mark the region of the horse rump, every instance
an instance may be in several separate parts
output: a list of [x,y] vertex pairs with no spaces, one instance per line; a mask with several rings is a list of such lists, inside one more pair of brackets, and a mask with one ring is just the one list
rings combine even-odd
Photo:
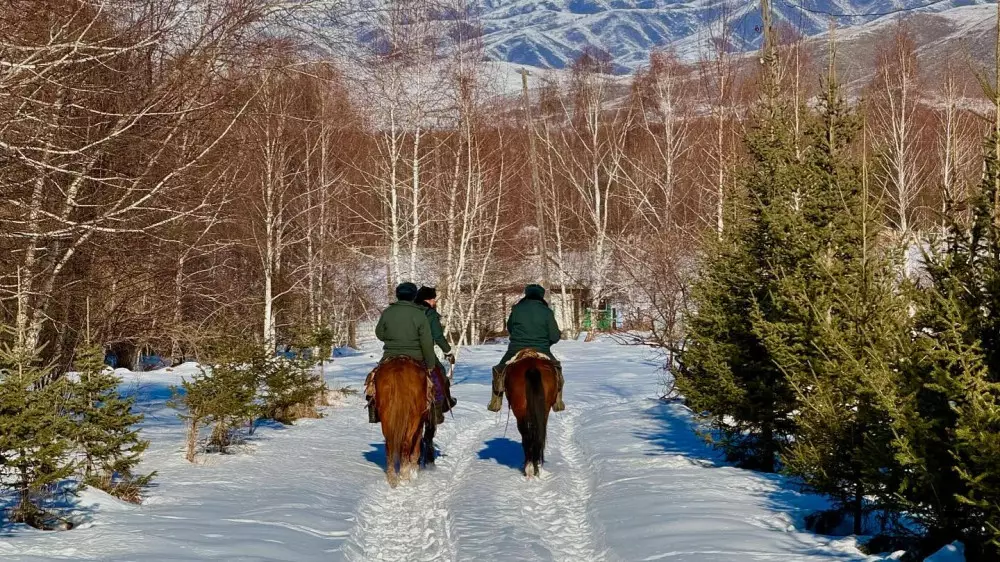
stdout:
[[544,461],[544,451],[546,440],[548,414],[554,404],[557,391],[555,376],[550,360],[536,357],[528,357],[508,365],[504,383],[509,406],[517,420],[518,431],[521,435],[524,455],[523,473],[529,478],[540,474],[540,466]]
[[386,442],[386,469],[387,479],[391,487],[398,485],[400,478],[408,478],[419,460],[420,440],[427,412],[427,379],[422,365],[408,358],[393,358],[381,366],[375,380],[376,390],[375,399],[381,419],[382,432]]

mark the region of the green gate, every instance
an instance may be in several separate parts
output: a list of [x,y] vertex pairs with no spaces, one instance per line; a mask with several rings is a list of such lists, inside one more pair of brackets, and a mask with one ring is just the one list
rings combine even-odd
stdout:
[[[586,331],[595,330],[601,332],[607,332],[611,331],[613,323],[613,313],[609,304],[605,308],[599,309],[595,309],[589,308],[585,309],[582,324],[582,329]],[[595,325],[595,317],[596,319],[596,328]]]

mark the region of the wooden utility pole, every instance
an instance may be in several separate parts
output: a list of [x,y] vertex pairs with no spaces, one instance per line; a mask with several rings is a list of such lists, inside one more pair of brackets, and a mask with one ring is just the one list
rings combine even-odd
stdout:
[[[1000,163],[1000,0],[997,0],[997,13],[996,28],[995,51],[995,66],[994,71],[995,77],[993,89],[994,113],[994,147],[996,162]],[[996,227],[1000,227],[1000,174],[995,174],[994,183],[994,222]]]
[[538,235],[538,248],[542,269],[542,283],[547,289],[549,282],[547,236],[545,224],[544,205],[538,170],[535,133],[530,108],[530,100],[528,90],[528,77],[530,73],[522,67],[519,71],[522,78],[522,92],[526,130],[529,140],[529,157],[531,172],[532,189],[536,204],[536,224]]
[[770,0],[760,0],[763,34],[760,60],[762,67],[762,81],[765,106],[768,114],[767,123],[770,141],[774,141],[778,137],[775,128],[775,118],[778,112],[779,85],[778,76],[777,55],[773,33]]
[[762,55],[762,64],[768,67],[767,70],[769,79],[773,82],[772,87],[777,87],[777,54],[775,48],[775,39],[773,34],[772,19],[772,13],[770,0],[761,0],[760,4],[763,30]]

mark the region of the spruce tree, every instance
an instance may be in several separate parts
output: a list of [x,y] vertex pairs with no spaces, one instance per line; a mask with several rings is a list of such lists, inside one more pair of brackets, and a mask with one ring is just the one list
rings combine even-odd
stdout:
[[[726,202],[729,224],[718,240],[710,242],[700,267],[699,276],[692,289],[692,313],[687,322],[687,341],[680,357],[675,379],[689,406],[707,425],[707,434],[732,460],[745,467],[774,471],[777,457],[793,430],[790,413],[795,407],[795,395],[757,328],[759,322],[781,323],[786,313],[786,303],[776,297],[782,289],[777,281],[779,272],[806,267],[813,248],[803,243],[798,206],[804,180],[802,163],[797,158],[788,107],[779,98],[775,75],[765,72],[763,100],[757,106],[746,142],[750,157],[741,176],[741,189]],[[797,334],[800,346],[805,346],[805,334]]]
[[323,325],[315,328],[310,336],[311,344],[317,351],[317,355],[316,360],[322,368],[327,360],[329,360],[333,350],[334,338],[334,334],[331,328],[327,325]]
[[301,417],[318,417],[315,406],[325,388],[322,376],[314,372],[312,363],[299,359],[289,360],[282,358],[272,358],[264,362],[266,369],[263,375],[263,404],[262,413],[264,417],[289,425]]
[[998,526],[997,470],[1000,451],[996,448],[998,396],[996,382],[992,381],[980,343],[971,333],[963,300],[954,292],[958,285],[942,284],[921,295],[913,366],[907,370],[897,408],[895,429],[898,457],[906,472],[900,491],[903,509],[927,530],[915,553],[918,560],[954,540],[963,540],[968,560],[995,560],[1000,551],[989,545]]
[[963,393],[956,405],[957,413],[955,437],[957,453],[955,457],[958,461],[956,469],[965,489],[958,499],[966,509],[969,520],[974,523],[967,533],[973,538],[970,542],[970,558],[988,559],[995,560],[1000,558],[1000,383],[992,381],[984,362],[978,362],[963,370],[959,380]]
[[[795,415],[796,437],[782,456],[787,471],[802,478],[809,487],[833,498],[842,512],[852,514],[855,534],[862,534],[866,497],[891,498],[899,471],[894,469],[890,416],[881,405],[883,393],[892,393],[898,381],[897,372],[905,354],[909,323],[907,304],[896,279],[897,265],[888,249],[879,244],[878,235],[883,229],[878,210],[869,202],[863,170],[854,161],[850,149],[858,128],[858,121],[842,99],[832,73],[809,131],[805,161],[808,178],[800,193],[799,229],[802,243],[814,252],[812,262],[780,273],[776,298],[784,312],[779,323],[762,318],[756,326],[767,348],[794,388],[799,405]],[[891,508],[891,502],[882,502],[885,509]]]
[[75,436],[83,458],[84,483],[94,486],[129,500],[137,501],[140,489],[150,481],[152,475],[138,475],[134,471],[149,443],[141,439],[136,425],[142,421],[143,415],[132,412],[134,397],[122,397],[118,390],[121,379],[105,368],[101,346],[85,345],[77,351],[75,364],[80,378],[73,388],[72,414],[76,423]]
[[[985,144],[985,164],[980,188],[967,202],[951,202],[948,215],[949,225],[946,239],[933,243],[925,255],[929,284],[919,296],[916,339],[918,350],[912,369],[907,370],[899,407],[902,415],[897,425],[899,458],[909,472],[901,492],[907,510],[929,530],[922,549],[926,552],[956,539],[965,541],[969,560],[993,559],[1000,554],[992,542],[999,526],[997,505],[1000,501],[995,476],[1000,460],[1000,452],[994,442],[996,434],[997,385],[1000,381],[1000,229],[997,200],[1000,166],[997,155],[1000,144],[1000,131],[994,130]],[[956,219],[963,203],[972,216],[967,224]]]
[[74,466],[71,460],[72,442],[69,437],[72,433],[72,421],[65,415],[69,390],[69,383],[64,377],[48,383],[51,369],[39,365],[37,351],[3,345],[0,349],[0,481],[15,492],[17,501],[10,514],[10,520],[42,528],[50,527],[46,503],[55,493],[72,491],[65,479],[73,473]]
[[271,360],[255,341],[229,341],[220,347],[217,361],[208,368],[183,381],[180,388],[173,387],[170,406],[183,410],[178,414],[187,424],[188,430],[186,458],[193,463],[199,447],[200,432],[203,427],[213,427],[208,443],[222,453],[226,453],[240,427],[246,427],[252,434],[257,419],[261,416],[264,405],[259,398],[260,390]]

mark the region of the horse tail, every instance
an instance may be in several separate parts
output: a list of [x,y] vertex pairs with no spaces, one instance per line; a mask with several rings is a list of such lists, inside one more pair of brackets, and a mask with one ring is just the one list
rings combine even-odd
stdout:
[[525,372],[527,412],[529,433],[523,438],[531,443],[532,453],[531,462],[536,463],[540,461],[542,452],[545,448],[547,411],[547,407],[541,373],[537,367],[531,367]]
[[386,470],[390,477],[390,483],[397,472],[397,467],[401,465],[408,439],[407,434],[411,419],[416,413],[406,393],[406,378],[403,372],[392,372],[378,381],[377,399],[379,398],[381,423],[386,445]]

